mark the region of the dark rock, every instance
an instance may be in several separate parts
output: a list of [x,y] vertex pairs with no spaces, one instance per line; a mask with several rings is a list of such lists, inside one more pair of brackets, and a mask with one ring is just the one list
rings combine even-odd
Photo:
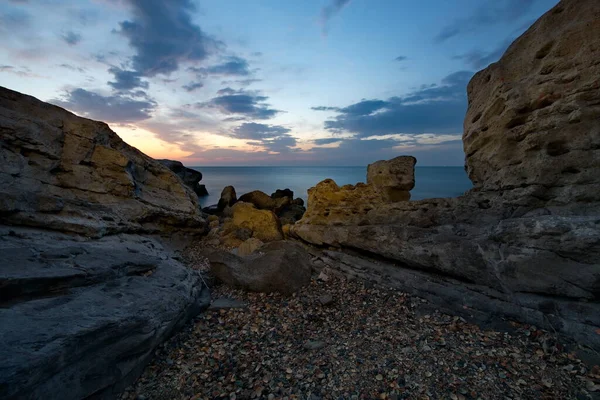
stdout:
[[202,208],[202,212],[207,214],[210,215],[217,215],[220,213],[219,208],[217,204],[213,204],[215,205],[212,205]]
[[235,189],[233,186],[226,186],[223,190],[217,207],[218,211],[223,211],[227,207],[232,207],[237,201],[237,197]]
[[218,298],[213,301],[208,308],[209,311],[218,311],[223,309],[242,308],[247,308],[248,304],[242,302],[235,299],[227,298]]
[[297,198],[292,201],[292,204],[300,206],[304,206],[304,200],[301,198]]
[[287,188],[285,189],[278,189],[273,193],[269,196],[273,199],[279,199],[285,197],[289,197],[287,198],[293,199],[294,193],[293,191]]
[[295,243],[286,241],[279,241],[265,244],[261,248],[259,253],[244,257],[240,257],[224,250],[216,250],[208,253],[207,257],[211,264],[211,270],[216,277],[223,282],[233,287],[238,287],[249,291],[270,293],[271,292],[279,292],[285,294],[290,294],[310,283],[311,273],[311,267],[308,254],[303,247]]
[[286,206],[277,214],[280,220],[282,225],[293,224],[297,221],[301,219],[306,211],[306,209],[302,206],[294,204]]
[[210,296],[199,272],[186,268],[169,256],[169,252],[157,240],[133,235],[111,236],[96,240],[87,240],[62,234],[11,227],[0,227],[0,367],[0,399],[32,398],[64,400],[88,398],[114,398],[138,377],[158,346],[188,320],[209,305]]
[[255,190],[257,191],[250,192],[243,195],[239,198],[239,201],[253,204],[257,209],[262,210],[268,210],[272,211],[276,213],[280,210],[287,205],[291,203],[291,198],[287,197],[283,197],[275,199],[272,198],[265,193],[261,191]]
[[202,179],[202,172],[189,168],[185,167],[181,162],[172,160],[165,159],[157,160],[157,161],[168,168],[176,174],[182,179],[183,183],[191,189],[200,197],[209,195],[204,185],[200,185],[199,183]]
[[321,305],[326,306],[331,305],[333,302],[333,297],[329,294],[324,294],[319,297],[319,303],[320,301]]
[[308,340],[303,344],[303,348],[310,351],[322,349],[322,348],[326,347],[326,343],[322,341],[314,341]]

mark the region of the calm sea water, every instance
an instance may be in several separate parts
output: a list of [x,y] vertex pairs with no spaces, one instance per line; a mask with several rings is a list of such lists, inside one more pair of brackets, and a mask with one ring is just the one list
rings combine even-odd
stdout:
[[[202,172],[203,176],[201,183],[206,185],[209,196],[199,199],[203,207],[217,203],[224,186],[233,185],[238,196],[254,190],[260,190],[270,195],[274,190],[288,188],[294,191],[295,197],[300,197],[307,201],[307,190],[323,180],[329,178],[333,179],[338,185],[353,184],[360,182],[366,182],[366,167],[191,167]],[[462,167],[416,167],[415,172],[416,186],[411,192],[411,200],[417,200],[426,198],[447,197],[454,197],[460,195],[472,187],[471,183]]]

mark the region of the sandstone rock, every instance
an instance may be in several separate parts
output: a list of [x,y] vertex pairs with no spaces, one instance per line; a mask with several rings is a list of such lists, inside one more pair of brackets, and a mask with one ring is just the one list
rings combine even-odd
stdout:
[[273,199],[277,199],[285,197],[290,197],[288,198],[293,199],[294,193],[293,191],[287,188],[285,189],[278,189],[273,193],[272,193],[270,197]]
[[234,205],[237,201],[237,197],[235,189],[233,186],[226,186],[221,193],[221,196],[217,206],[217,211],[223,211],[226,207],[230,207]]
[[[251,236],[264,242],[274,241],[283,239],[283,234],[281,230],[281,225],[277,217],[273,212],[266,210],[258,210],[251,203],[237,202],[232,208],[233,218],[224,224],[224,234],[227,235],[241,228],[247,229],[250,232]],[[243,239],[247,240],[248,238]]]
[[157,161],[168,168],[180,177],[186,186],[193,190],[199,197],[205,196],[209,195],[204,185],[199,184],[202,178],[202,172],[189,168],[185,167],[181,162],[172,160],[165,159],[157,160]]
[[389,202],[404,201],[410,199],[409,191],[413,189],[415,185],[414,170],[416,159],[411,156],[401,156],[390,160],[384,160],[368,165],[367,170],[367,184],[374,186],[379,191],[385,193]]
[[548,12],[509,47],[501,60],[475,75],[468,86],[469,104],[463,137],[467,171],[476,188],[492,191],[518,188],[522,191],[535,188],[535,195],[549,205],[561,206],[569,203],[596,202],[600,200],[598,173],[600,166],[599,104],[600,100],[600,65],[597,61],[600,57],[600,5],[594,0],[564,0]]
[[468,172],[476,187],[459,198],[393,202],[379,200],[374,184],[339,187],[330,179],[309,190],[308,208],[303,218],[291,227],[290,235],[323,248],[321,257],[330,268],[422,296],[437,305],[481,322],[502,318],[517,320],[555,331],[600,350],[600,303],[600,190],[600,87],[593,85],[600,73],[600,3],[589,0],[563,0],[511,45],[501,60],[474,76],[468,87],[469,103],[463,138]]
[[216,277],[224,283],[233,287],[237,287],[256,292],[279,292],[285,294],[290,294],[310,283],[311,267],[308,254],[303,247],[295,243],[286,241],[278,241],[263,245],[259,254],[255,254],[245,257],[240,257],[225,251],[218,250],[208,253],[207,257],[211,264],[211,270]]
[[121,232],[152,233],[172,231],[201,232],[207,227],[198,210],[197,196],[169,169],[122,141],[106,124],[78,117],[61,108],[44,103],[34,98],[0,87],[0,223],[32,226],[77,233],[95,237]]
[[272,198],[263,192],[257,190],[252,192],[244,194],[239,199],[239,201],[253,204],[257,208],[261,210],[269,210],[273,211],[277,213],[281,208],[291,203],[291,198],[288,197]]
[[241,256],[245,256],[249,255],[253,253],[260,248],[264,244],[261,240],[254,238],[249,238],[239,246],[238,251],[238,255]]
[[87,398],[116,398],[121,391],[137,379],[159,344],[170,336],[190,318],[208,306],[211,298],[199,272],[186,268],[169,256],[169,252],[156,239],[134,235],[108,236],[98,240],[89,240],[58,233],[14,227],[0,227],[0,380],[0,399],[40,399],[73,400]]

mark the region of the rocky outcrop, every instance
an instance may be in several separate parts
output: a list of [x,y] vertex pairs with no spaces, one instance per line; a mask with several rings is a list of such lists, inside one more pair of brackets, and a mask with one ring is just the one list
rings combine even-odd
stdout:
[[[463,136],[467,169],[475,188],[460,198],[388,202],[375,200],[373,184],[339,187],[332,181],[324,181],[309,191],[308,209],[303,219],[290,227],[290,235],[330,250],[321,251],[321,262],[350,274],[377,281],[427,298],[440,306],[484,322],[506,318],[527,322],[561,333],[600,350],[600,190],[600,88],[597,84],[600,66],[600,3],[592,0],[563,0],[513,43],[499,62],[476,74],[468,86],[469,104]],[[411,187],[410,170],[406,180],[399,179],[398,187]]]
[[53,399],[116,398],[121,390],[137,378],[159,344],[209,303],[209,295],[199,272],[190,270],[179,263],[159,235],[177,238],[200,236],[206,231],[206,224],[198,209],[197,196],[169,169],[122,141],[106,124],[85,119],[26,95],[0,87],[0,339],[0,397],[8,399],[35,398]]
[[0,86],[0,223],[31,226],[81,234],[95,237],[122,232],[153,233],[172,231],[202,231],[206,225],[199,213],[196,195],[183,185],[181,180],[167,168],[124,142],[104,123],[78,117],[60,108]]
[[256,189],[255,191],[250,192],[243,195],[239,198],[239,201],[253,204],[257,209],[264,210],[268,210],[272,211],[276,213],[284,207],[291,203],[291,199],[288,197],[281,197],[273,198],[265,193]]
[[299,244],[287,241],[279,241],[266,244],[260,247],[259,253],[243,257],[239,257],[229,252],[221,250],[216,250],[208,253],[207,257],[211,265],[211,270],[218,279],[231,286],[251,291],[268,293],[277,292],[289,295],[310,283],[311,273],[311,266],[308,254]]
[[367,185],[371,185],[378,192],[382,195],[383,201],[392,202],[410,200],[410,195],[409,191],[413,189],[415,185],[414,170],[416,159],[410,156],[401,156],[390,160],[381,160],[367,166]]
[[182,179],[183,183],[191,189],[200,197],[207,196],[208,192],[206,189],[205,185],[199,183],[202,179],[202,172],[189,168],[185,167],[181,162],[167,159],[157,160],[157,161],[168,168],[176,174]]

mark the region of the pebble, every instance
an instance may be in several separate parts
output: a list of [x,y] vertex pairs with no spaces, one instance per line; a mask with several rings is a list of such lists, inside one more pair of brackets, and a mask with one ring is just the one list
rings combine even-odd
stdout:
[[318,350],[324,348],[326,345],[326,343],[322,341],[312,341],[308,340],[303,344],[303,348],[309,350]]

